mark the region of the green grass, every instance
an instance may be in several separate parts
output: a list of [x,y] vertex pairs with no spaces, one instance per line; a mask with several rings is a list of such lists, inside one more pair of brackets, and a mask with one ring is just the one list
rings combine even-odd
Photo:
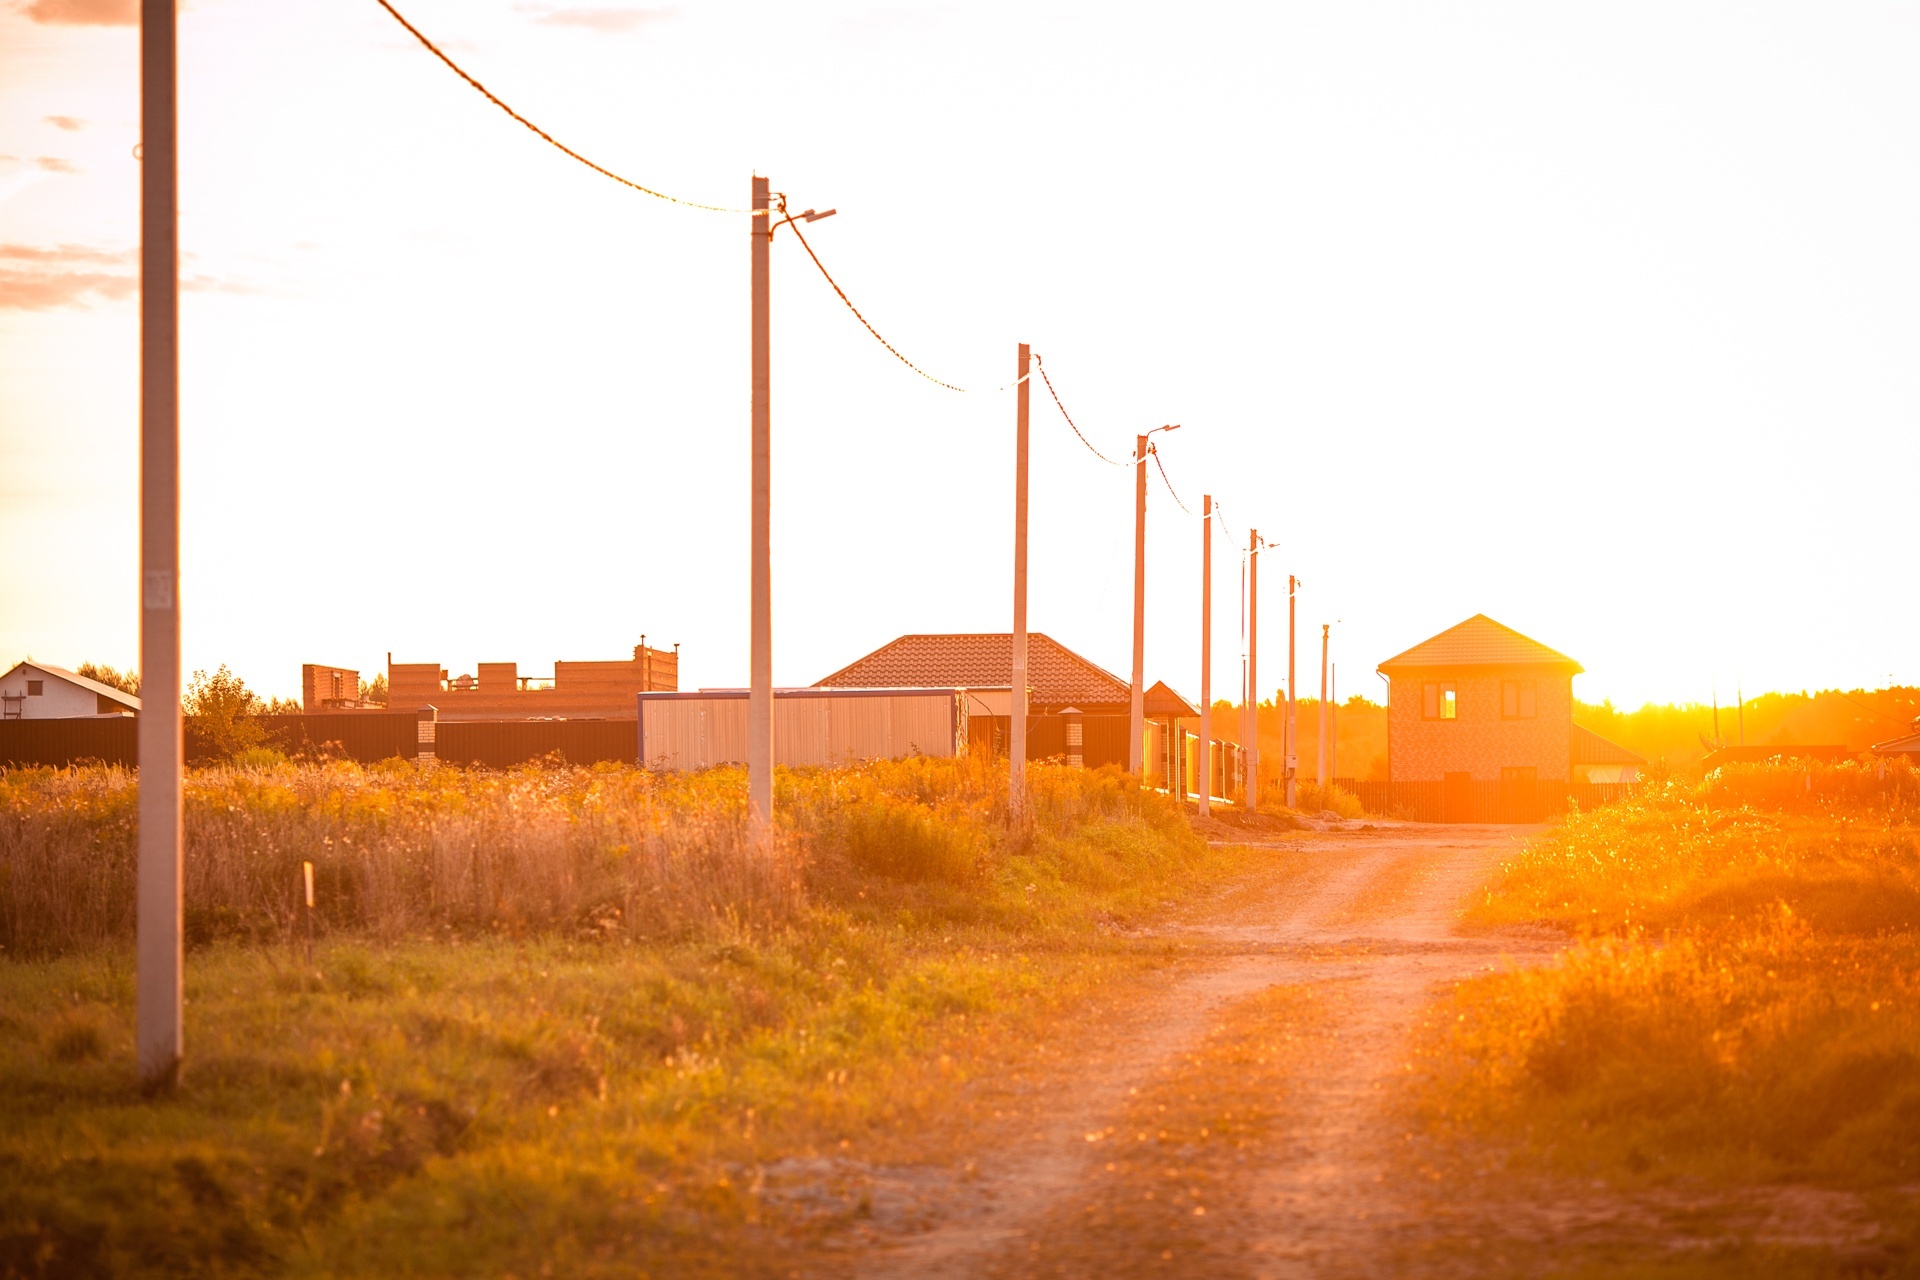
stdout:
[[[544,910],[435,917],[383,892],[368,871],[390,864],[372,833],[417,836],[444,810],[467,814],[512,802],[544,833],[496,883],[541,885],[532,855],[546,849],[587,873],[622,862],[581,835],[638,829],[630,819],[564,820],[609,796],[726,798],[726,778],[656,781],[625,775],[396,775],[386,791],[378,774],[201,777],[201,795],[261,797],[267,835],[313,830],[298,790],[320,788],[387,821],[332,822],[331,883],[369,876],[328,919],[310,969],[294,929],[214,930],[188,955],[187,1068],[176,1093],[147,1098],[133,1078],[131,949],[120,937],[0,964],[0,1276],[251,1275],[781,1275],[863,1210],[802,1208],[759,1194],[762,1171],[779,1159],[827,1156],[940,1165],[964,1147],[978,1118],[974,1080],[1045,1052],[1064,1015],[1175,960],[1160,944],[1129,942],[1109,924],[1142,919],[1247,870],[1255,853],[1207,848],[1166,801],[1107,776],[1037,769],[1034,817],[1009,829],[988,777],[944,761],[783,777],[794,894],[757,919],[707,911],[670,929],[581,914],[619,880],[589,881],[573,900],[550,887]],[[123,798],[101,784],[76,801],[71,780],[14,781],[11,795],[30,868],[96,840],[74,814],[103,812],[107,838]],[[248,846],[226,833],[216,848],[224,875],[201,877],[195,909],[244,917]],[[18,812],[39,785],[70,806],[57,825]],[[98,883],[95,910],[66,918],[111,930],[117,886]],[[296,842],[285,837],[262,855],[283,862]],[[15,937],[32,936],[33,917],[15,913]]]
[[1920,1181],[1920,850],[1910,774],[1852,766],[1728,770],[1693,790],[1667,789],[1633,803],[1575,817],[1509,862],[1473,914],[1484,924],[1539,923],[1566,930],[1577,940],[1559,962],[1539,970],[1498,974],[1462,984],[1433,1012],[1422,1061],[1425,1113],[1440,1126],[1511,1140],[1552,1168],[1633,1184],[1692,1178],[1723,1186],[1786,1180],[1871,1191]]

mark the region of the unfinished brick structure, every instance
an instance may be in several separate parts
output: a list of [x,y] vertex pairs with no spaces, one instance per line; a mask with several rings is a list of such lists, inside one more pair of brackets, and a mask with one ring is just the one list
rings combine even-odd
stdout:
[[1573,736],[1571,678],[1584,670],[1576,661],[1483,615],[1477,615],[1378,666],[1391,682],[1389,718],[1389,775],[1392,781],[1568,782]]
[[439,720],[461,720],[634,718],[636,693],[678,690],[678,645],[671,652],[651,648],[643,644],[635,646],[631,660],[555,662],[553,677],[520,677],[515,663],[479,663],[476,674],[452,677],[437,663],[388,663],[389,706],[396,710],[412,710],[427,704],[437,707]]

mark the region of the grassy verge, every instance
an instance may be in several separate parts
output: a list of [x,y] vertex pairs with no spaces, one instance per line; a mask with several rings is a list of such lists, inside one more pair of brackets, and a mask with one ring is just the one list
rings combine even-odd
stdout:
[[[1165,801],[1114,776],[1036,767],[1032,818],[1010,827],[993,775],[964,762],[911,762],[784,776],[781,857],[771,874],[747,864],[737,828],[737,777],[664,778],[618,770],[470,774],[309,766],[199,774],[189,791],[189,908],[208,921],[188,962],[189,1069],[172,1097],[142,1098],[131,1073],[132,976],[124,910],[129,779],[103,774],[0,777],[0,892],[12,960],[0,961],[0,1275],[783,1275],[868,1208],[763,1195],[770,1171],[806,1159],[944,1162],[965,1149],[976,1073],[1046,1056],[1059,1013],[1170,962],[1162,947],[1128,941],[1125,927],[1248,867],[1246,851],[1208,848]],[[320,863],[327,907],[310,967],[285,884],[304,855]]]
[[1636,1185],[1694,1179],[1723,1185],[1792,1179],[1883,1195],[1920,1180],[1920,792],[1906,769],[1759,766],[1716,774],[1698,789],[1664,788],[1629,804],[1574,817],[1508,863],[1474,914],[1485,924],[1541,923],[1579,938],[1557,965],[1466,982],[1435,1013],[1425,1050],[1423,1108],[1441,1127],[1509,1138],[1552,1168]]

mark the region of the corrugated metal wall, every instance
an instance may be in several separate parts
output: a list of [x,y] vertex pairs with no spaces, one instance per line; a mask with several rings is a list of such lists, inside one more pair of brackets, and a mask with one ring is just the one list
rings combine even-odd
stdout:
[[553,755],[569,765],[584,765],[608,761],[634,762],[637,754],[637,721],[611,719],[605,720],[507,721],[444,722],[437,725],[436,755],[444,762],[493,768],[507,768]]
[[[883,693],[821,689],[779,693],[774,702],[774,759],[779,765],[827,765],[912,755],[951,757],[965,749],[965,710],[957,693],[926,691]],[[745,760],[747,748],[747,698],[732,692],[721,694],[642,695],[639,702],[643,719],[642,750],[646,764],[672,769],[692,769]]]
[[15,767],[49,766],[64,767],[78,761],[89,760],[132,768],[137,761],[137,723],[134,717],[117,717],[101,719],[0,720],[0,766]]

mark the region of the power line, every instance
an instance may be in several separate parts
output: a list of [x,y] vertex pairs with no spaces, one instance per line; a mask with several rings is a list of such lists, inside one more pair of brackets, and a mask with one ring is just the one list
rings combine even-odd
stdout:
[[1192,512],[1181,499],[1173,487],[1168,477],[1156,445],[1149,450],[1168,492],[1183,513],[1192,516]]
[[555,148],[596,172],[645,195],[690,208],[721,213],[747,213],[752,211],[710,205],[679,198],[634,182],[598,164],[563,144],[508,105],[457,64],[399,12],[388,0],[375,0],[429,51],[486,98],[517,122]]
[[849,310],[868,332],[900,362],[924,379],[943,388],[964,394],[966,390],[937,378],[917,366],[888,341],[864,316],[833,278],[805,239],[793,217],[789,215],[781,225],[789,226],[818,270]]
[[1110,458],[1096,448],[1080,429],[1065,409],[1050,381],[1039,355],[1035,354],[1033,358],[1035,365],[1050,395],[1063,417],[1086,448],[1099,460],[1112,466],[1125,467],[1130,463]]

